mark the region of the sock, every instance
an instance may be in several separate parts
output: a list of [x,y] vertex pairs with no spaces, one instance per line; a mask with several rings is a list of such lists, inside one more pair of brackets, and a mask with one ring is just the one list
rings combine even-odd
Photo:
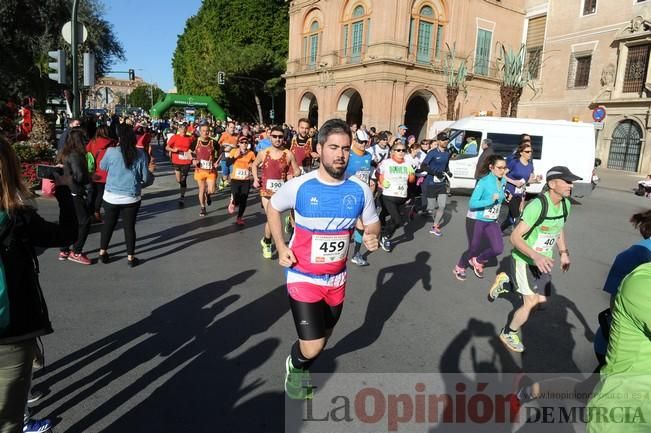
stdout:
[[515,333],[518,331],[514,330],[512,330],[508,325],[504,328],[504,332],[508,334],[509,333]]
[[269,243],[270,245],[272,241],[271,238],[264,237],[264,243],[269,245]]
[[361,243],[354,242],[354,255],[356,255],[360,253],[361,249]]
[[311,365],[315,359],[308,359],[301,353],[298,339],[292,346],[290,354],[291,354],[291,362],[293,367],[299,369],[307,370]]

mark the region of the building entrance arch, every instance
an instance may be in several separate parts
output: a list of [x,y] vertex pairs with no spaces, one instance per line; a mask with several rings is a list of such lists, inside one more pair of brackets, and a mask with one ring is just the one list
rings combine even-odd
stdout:
[[318,102],[316,96],[310,92],[306,92],[301,99],[299,107],[299,111],[303,113],[307,113],[307,118],[309,119],[311,126],[318,126]]
[[337,107],[337,111],[346,113],[346,121],[349,125],[356,124],[359,126],[363,123],[363,101],[360,94],[356,90],[351,88],[346,90],[339,99]]
[[404,123],[408,128],[408,133],[416,136],[418,140],[432,137],[427,137],[429,119],[438,116],[439,112],[437,99],[431,92],[424,90],[420,90],[411,95],[406,105]]
[[226,120],[226,114],[222,108],[222,107],[217,104],[212,97],[208,96],[183,95],[173,94],[167,94],[165,98],[154,105],[150,110],[150,115],[154,118],[159,118],[172,107],[177,106],[190,107],[205,108],[217,119],[222,120]]
[[607,168],[636,172],[638,171],[638,167],[642,144],[642,131],[639,125],[635,122],[631,120],[624,120],[619,123],[613,131],[608,160]]

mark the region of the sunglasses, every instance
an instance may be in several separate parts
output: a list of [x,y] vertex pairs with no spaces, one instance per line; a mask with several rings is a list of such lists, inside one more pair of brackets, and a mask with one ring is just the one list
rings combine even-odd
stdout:
[[282,135],[271,135],[272,138],[278,139],[282,139],[285,137]]
[[527,153],[528,154],[533,152],[530,150],[526,151],[522,151],[521,153]]
[[506,168],[506,166],[494,166],[494,169],[503,170],[507,169]]
[[393,151],[398,152],[403,152],[403,153],[407,150],[403,148],[400,149],[393,149]]

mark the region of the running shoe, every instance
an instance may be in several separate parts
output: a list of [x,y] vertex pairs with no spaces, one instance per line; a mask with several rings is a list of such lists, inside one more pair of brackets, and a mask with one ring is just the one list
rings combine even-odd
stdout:
[[266,243],[264,239],[261,239],[260,244],[262,248],[262,253],[263,257],[267,259],[271,259],[273,255],[272,250],[272,244],[270,243]]
[[70,251],[60,251],[58,254],[58,260],[60,261],[64,261],[68,260],[70,255]]
[[218,184],[218,190],[221,191],[223,190],[225,186],[224,187],[224,182],[223,178],[220,178]]
[[40,433],[49,431],[52,427],[52,422],[48,419],[28,419],[24,424],[23,429],[23,433]]
[[88,258],[86,254],[80,253],[70,253],[68,257],[68,261],[70,261],[81,264],[86,265],[91,265],[92,261]]
[[453,270],[453,272],[456,278],[461,281],[465,281],[467,276],[465,269],[462,268],[457,265],[455,265],[455,267]]
[[498,298],[501,294],[510,292],[509,291],[508,287],[504,287],[511,281],[509,277],[505,272],[500,272],[496,277],[495,281],[494,281],[489,290],[489,299],[491,302]]
[[308,370],[301,369],[293,367],[291,360],[291,356],[288,356],[286,360],[286,371],[284,387],[287,397],[296,400],[307,400],[313,398],[313,388],[311,385],[311,378]]
[[392,251],[392,247],[391,242],[386,236],[382,236],[380,241],[380,245],[383,250],[387,252],[391,252]]
[[184,197],[180,197],[178,200],[178,206],[180,207],[184,207]]
[[242,217],[238,217],[236,220],[236,224],[239,226],[244,226],[245,224],[245,222],[243,218]]
[[30,404],[34,403],[43,397],[44,394],[41,392],[32,390],[29,395],[28,398],[27,402]]
[[506,333],[504,329],[502,329],[499,336],[504,345],[510,350],[514,352],[520,353],[524,351],[524,347],[521,341],[520,337],[517,332]]
[[478,261],[476,257],[471,257],[468,262],[473,269],[474,272],[476,276],[480,279],[484,277],[484,265],[479,262]]
[[233,201],[232,200],[229,202],[228,209],[228,213],[232,215],[235,211],[235,205]]
[[364,258],[361,253],[357,252],[351,259],[351,262],[359,266],[368,266],[369,264]]
[[200,210],[199,216],[206,216],[207,214],[206,208],[205,207],[201,207]]
[[434,224],[429,231],[430,234],[433,234],[438,237],[442,236],[442,233],[439,225],[438,224]]

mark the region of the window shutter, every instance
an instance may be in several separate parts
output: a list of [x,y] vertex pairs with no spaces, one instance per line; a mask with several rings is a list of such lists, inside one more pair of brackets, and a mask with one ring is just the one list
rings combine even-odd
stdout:
[[527,48],[531,48],[542,47],[544,44],[546,21],[546,16],[543,16],[530,19],[529,18],[527,34],[526,43]]
[[570,57],[570,60],[568,70],[567,87],[569,88],[573,88],[576,75],[577,60],[573,53]]
[[476,52],[475,61],[475,67],[474,69],[475,73],[482,75],[488,75],[490,46],[491,42],[492,33],[489,31],[481,29],[478,29]]

